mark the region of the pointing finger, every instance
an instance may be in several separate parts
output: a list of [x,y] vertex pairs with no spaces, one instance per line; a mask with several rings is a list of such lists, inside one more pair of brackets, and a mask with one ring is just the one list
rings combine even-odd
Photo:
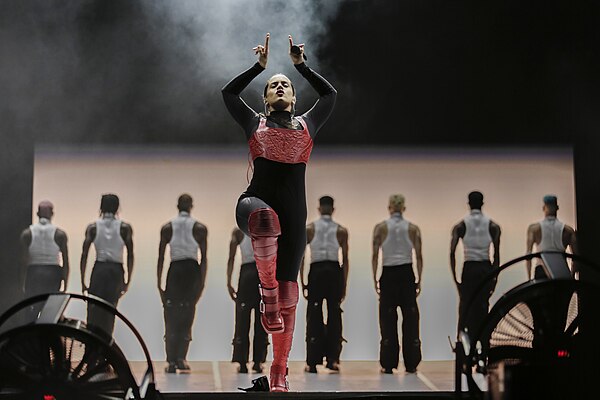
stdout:
[[265,52],[268,52],[269,45],[270,33],[268,33],[266,34],[265,43]]
[[289,42],[290,48],[293,46],[293,40],[291,35],[288,35]]

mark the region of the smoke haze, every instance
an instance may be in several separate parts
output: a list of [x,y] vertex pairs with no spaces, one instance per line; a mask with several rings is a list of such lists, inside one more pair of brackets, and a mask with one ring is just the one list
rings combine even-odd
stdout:
[[[148,141],[152,142],[198,140],[198,135],[210,142],[237,142],[243,139],[238,130],[222,128],[223,120],[230,122],[221,101],[220,89],[230,79],[257,61],[251,47],[263,42],[266,31],[272,33],[268,68],[245,94],[246,101],[259,110],[261,106],[260,91],[269,75],[279,72],[287,74],[302,88],[304,83],[293,69],[288,53],[287,35],[291,33],[296,43],[305,43],[311,67],[319,68],[317,53],[326,39],[326,22],[335,15],[340,1],[315,2],[311,0],[273,1],[230,0],[114,2],[84,0],[73,2],[39,0],[4,2],[1,16],[0,83],[5,92],[1,111],[4,135],[34,135],[38,141],[133,142]],[[308,105],[315,99],[308,94],[300,100],[299,107]]]

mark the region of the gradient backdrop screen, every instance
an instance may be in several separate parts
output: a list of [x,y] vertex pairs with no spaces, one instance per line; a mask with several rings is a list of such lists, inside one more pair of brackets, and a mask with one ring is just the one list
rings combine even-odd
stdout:
[[[341,360],[378,360],[379,333],[376,295],[371,273],[371,240],[374,225],[388,217],[387,202],[389,194],[402,192],[406,197],[406,218],[420,227],[422,232],[424,265],[422,292],[419,298],[423,359],[428,360],[454,359],[446,337],[455,337],[458,299],[448,263],[451,228],[468,213],[467,193],[478,189],[486,195],[483,211],[502,226],[501,263],[525,253],[526,230],[529,224],[542,219],[542,196],[548,193],[557,194],[560,206],[559,219],[575,227],[575,208],[572,151],[567,149],[479,149],[387,148],[383,149],[339,148],[316,148],[307,170],[308,221],[318,218],[317,199],[326,194],[335,198],[334,219],[349,230],[350,256],[350,276],[343,316],[345,344]],[[71,268],[69,291],[80,292],[79,260],[86,225],[98,218],[100,195],[111,191],[121,198],[120,217],[132,225],[134,232],[135,268],[129,292],[121,300],[119,308],[141,332],[154,360],[164,360],[162,308],[156,286],[156,266],[160,227],[176,215],[176,197],[185,192],[193,195],[195,206],[191,214],[208,227],[208,271],[206,288],[198,305],[189,360],[227,360],[231,358],[235,307],[226,290],[226,263],[231,232],[235,225],[234,210],[237,198],[247,185],[248,159],[247,149],[215,148],[159,148],[37,147],[34,177],[34,211],[39,200],[49,199],[55,204],[54,222],[68,233]],[[301,298],[291,360],[305,359],[305,300]],[[502,277],[493,299],[525,279],[525,270],[518,269]],[[127,351],[130,341],[118,325],[114,335],[130,359],[141,359],[141,353],[133,348]],[[92,249],[88,262],[88,280],[95,255]],[[458,267],[462,265],[461,249],[459,244]],[[237,254],[235,272],[239,271],[240,258]]]

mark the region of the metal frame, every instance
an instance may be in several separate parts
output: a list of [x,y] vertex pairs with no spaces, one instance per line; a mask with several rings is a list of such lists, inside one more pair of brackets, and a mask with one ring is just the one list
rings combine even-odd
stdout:
[[8,330],[0,334],[0,340],[19,332],[29,330],[34,326],[43,329],[58,325],[63,329],[84,332],[86,336],[105,345],[115,355],[120,354],[126,363],[133,382],[137,384],[130,370],[126,359],[112,337],[99,335],[87,329],[80,327],[75,327],[59,324],[70,301],[76,299],[98,306],[118,317],[133,333],[142,349],[147,363],[147,369],[138,387],[133,388],[135,397],[142,399],[156,394],[154,370],[149,351],[140,333],[129,320],[112,305],[103,299],[92,295],[88,296],[75,293],[49,293],[30,297],[14,305],[0,316],[0,328],[12,317],[18,312],[33,304],[45,302],[40,314],[34,324],[23,325]]

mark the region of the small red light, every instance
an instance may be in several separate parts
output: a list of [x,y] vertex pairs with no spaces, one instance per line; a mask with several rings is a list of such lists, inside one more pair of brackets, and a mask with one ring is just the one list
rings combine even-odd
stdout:
[[557,352],[557,356],[560,358],[565,358],[570,356],[569,352],[566,350],[558,350]]
[[45,395],[43,396],[44,400],[56,400],[56,398],[52,395]]

